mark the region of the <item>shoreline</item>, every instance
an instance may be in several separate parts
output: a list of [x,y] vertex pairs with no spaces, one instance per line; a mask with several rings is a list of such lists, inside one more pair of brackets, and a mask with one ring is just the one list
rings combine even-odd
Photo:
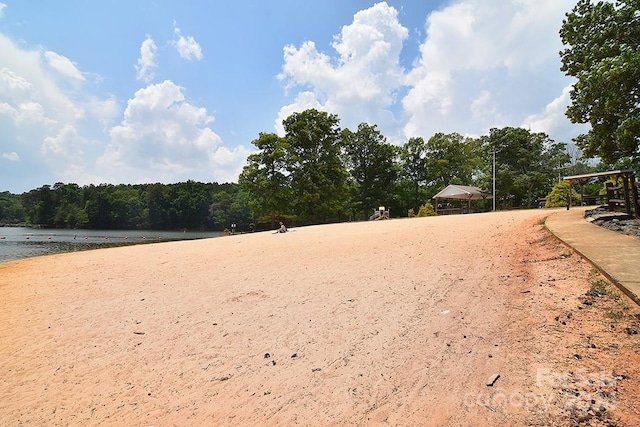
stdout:
[[105,248],[168,241],[191,240],[219,237],[224,234],[217,232],[202,232],[143,230],[105,230],[83,229],[35,229],[20,227],[13,227],[9,233],[0,231],[0,263],[9,261],[59,253],[75,252]]

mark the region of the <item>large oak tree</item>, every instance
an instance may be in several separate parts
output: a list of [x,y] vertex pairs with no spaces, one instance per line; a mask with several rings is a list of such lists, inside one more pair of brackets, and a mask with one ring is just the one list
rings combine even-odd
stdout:
[[290,177],[291,199],[295,213],[303,222],[314,223],[334,220],[344,216],[348,203],[346,180],[348,173],[341,158],[342,150],[342,141],[338,115],[312,109],[294,113],[283,121],[285,131],[286,163],[285,167]]
[[578,79],[571,92],[571,104],[565,113],[573,123],[588,123],[592,126],[590,131],[577,137],[575,141],[587,157],[599,156],[605,163],[613,163],[622,158],[640,156],[640,0],[621,0],[614,3],[603,1],[579,0],[573,11],[567,14],[560,31],[562,41],[566,47],[560,54],[562,62],[561,71]]

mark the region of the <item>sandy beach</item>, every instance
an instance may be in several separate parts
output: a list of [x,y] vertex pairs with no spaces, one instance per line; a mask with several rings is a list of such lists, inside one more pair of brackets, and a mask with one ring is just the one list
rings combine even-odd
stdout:
[[640,425],[640,338],[631,331],[640,329],[640,309],[613,289],[594,295],[593,287],[607,282],[589,263],[551,236],[542,223],[551,210],[504,212],[301,227],[285,234],[265,232],[203,240],[159,243],[48,256],[0,264],[0,425],[97,425],[130,426],[253,425],[373,426]]

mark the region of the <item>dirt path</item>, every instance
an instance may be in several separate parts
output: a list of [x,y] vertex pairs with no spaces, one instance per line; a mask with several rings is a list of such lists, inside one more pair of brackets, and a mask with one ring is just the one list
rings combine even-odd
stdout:
[[[409,426],[600,425],[639,425],[638,394],[640,387],[640,310],[618,293],[580,257],[551,237],[541,224],[548,212],[539,210],[305,227],[286,234],[257,233],[200,241],[164,243],[52,256],[0,264],[0,410],[0,425],[405,425]],[[485,385],[494,375],[500,375],[492,386]]]

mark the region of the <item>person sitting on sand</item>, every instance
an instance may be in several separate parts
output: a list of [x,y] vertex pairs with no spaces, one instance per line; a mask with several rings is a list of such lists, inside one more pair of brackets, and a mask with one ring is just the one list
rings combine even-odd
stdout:
[[274,234],[280,233],[284,233],[287,232],[287,228],[286,227],[283,223],[284,222],[279,222],[280,226],[279,228]]

